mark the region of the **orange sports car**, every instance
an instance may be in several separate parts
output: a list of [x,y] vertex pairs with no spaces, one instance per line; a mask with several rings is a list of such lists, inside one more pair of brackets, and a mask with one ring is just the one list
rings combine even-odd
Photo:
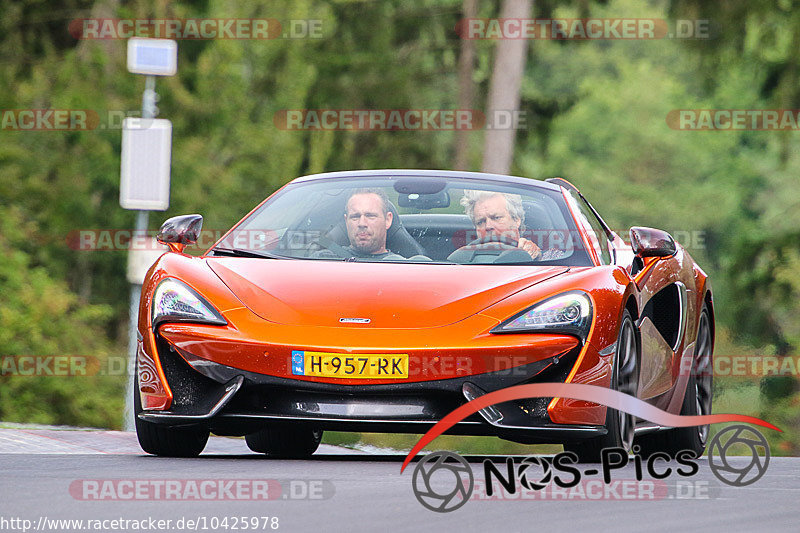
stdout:
[[[572,184],[559,178],[545,180],[453,171],[376,170],[321,174],[294,179],[259,205],[199,258],[183,253],[186,245],[197,241],[202,223],[201,215],[178,216],[164,222],[157,239],[171,248],[148,271],[141,294],[135,397],[136,427],[142,450],[162,456],[197,456],[211,434],[244,436],[251,451],[282,457],[305,457],[317,450],[323,430],[422,433],[455,408],[490,391],[524,383],[565,382],[599,385],[633,395],[674,414],[710,414],[712,398],[711,374],[693,370],[710,367],[714,338],[714,309],[709,279],[687,252],[665,231],[640,227],[630,228],[630,246],[613,231]],[[532,398],[490,406],[454,425],[450,433],[494,436],[525,443],[560,443],[586,461],[596,458],[603,447],[630,448],[635,437],[644,451],[704,450],[708,427],[662,428],[598,404],[562,398]]]

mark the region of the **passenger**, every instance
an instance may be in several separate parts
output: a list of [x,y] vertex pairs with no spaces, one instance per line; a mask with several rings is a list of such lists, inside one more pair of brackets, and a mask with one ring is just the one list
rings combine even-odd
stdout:
[[391,227],[393,215],[388,206],[388,199],[383,191],[379,189],[358,189],[351,194],[347,201],[344,214],[346,231],[349,239],[350,245],[346,247],[341,247],[331,243],[329,249],[317,251],[311,256],[317,258],[350,257],[379,260],[406,260],[403,256],[393,253],[386,248],[387,231]]
[[350,244],[347,248],[357,257],[365,257],[377,259],[405,259],[401,256],[390,252],[386,247],[387,230],[391,227],[393,215],[388,208],[388,199],[383,191],[379,189],[358,189],[350,196],[346,204],[345,221]]

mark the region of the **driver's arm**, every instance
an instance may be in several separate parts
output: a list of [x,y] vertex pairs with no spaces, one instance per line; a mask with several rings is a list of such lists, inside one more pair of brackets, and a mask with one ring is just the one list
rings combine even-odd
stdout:
[[530,255],[533,260],[538,259],[542,254],[541,250],[533,241],[520,237],[518,241],[518,247],[526,251]]

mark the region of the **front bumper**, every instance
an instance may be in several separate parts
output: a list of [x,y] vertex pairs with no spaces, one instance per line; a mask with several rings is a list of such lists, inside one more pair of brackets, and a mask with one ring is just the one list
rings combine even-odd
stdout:
[[[166,380],[173,392],[173,399],[168,410],[145,410],[138,415],[141,420],[172,426],[203,426],[220,435],[246,435],[264,427],[282,424],[305,425],[325,430],[402,433],[424,433],[455,408],[485,393],[523,383],[564,381],[575,366],[579,353],[578,348],[527,364],[497,371],[444,379],[366,385],[329,383],[275,376],[252,372],[202,358],[167,342],[163,337],[156,336],[158,358]],[[547,407],[553,398],[531,398],[492,406],[454,425],[447,433],[465,435],[489,435],[526,443],[549,443],[584,439],[604,434],[603,426],[585,424],[556,424],[549,418]]]

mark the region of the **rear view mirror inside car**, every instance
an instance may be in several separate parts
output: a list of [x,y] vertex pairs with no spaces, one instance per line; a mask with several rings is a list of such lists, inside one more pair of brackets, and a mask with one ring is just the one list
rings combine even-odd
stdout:
[[439,192],[431,194],[422,194],[418,193],[400,194],[398,198],[398,203],[399,207],[410,208],[414,209],[427,210],[435,208],[445,208],[450,206],[450,197],[447,191],[443,190]]

